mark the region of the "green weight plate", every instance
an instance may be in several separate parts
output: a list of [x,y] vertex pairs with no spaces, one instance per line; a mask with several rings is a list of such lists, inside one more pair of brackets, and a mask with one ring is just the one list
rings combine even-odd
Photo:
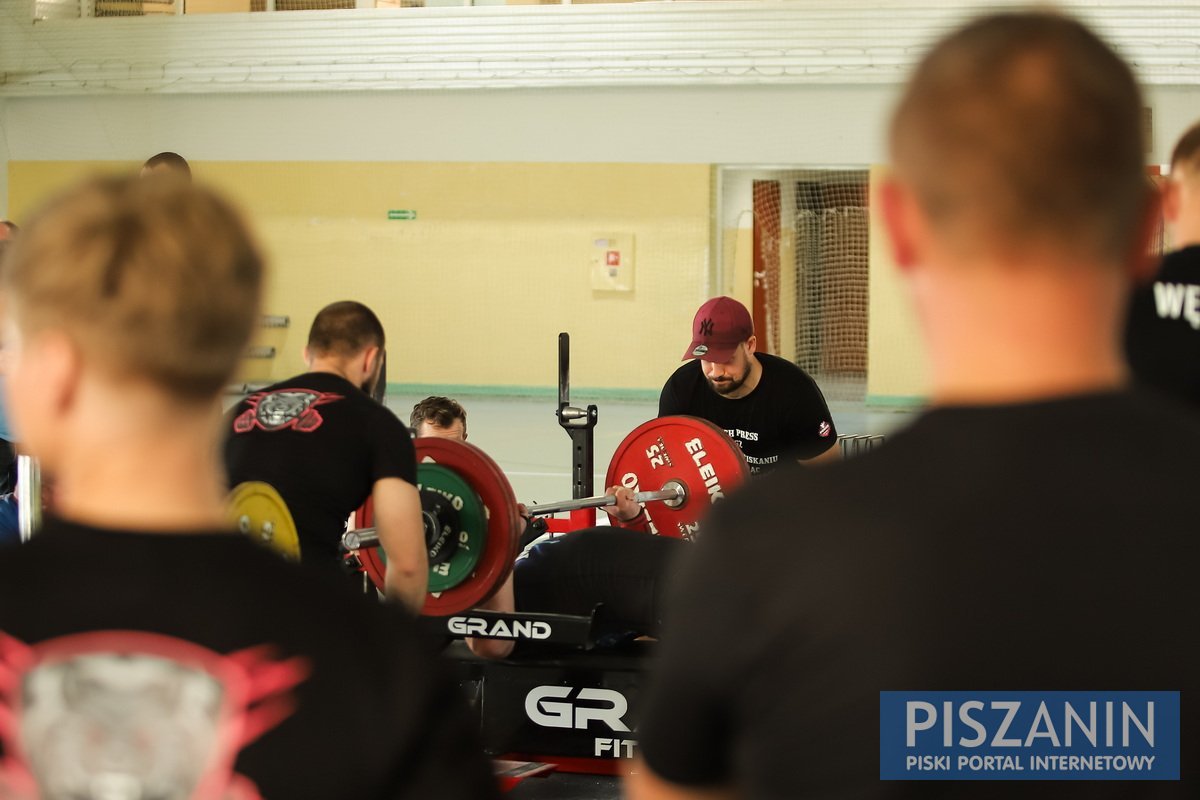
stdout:
[[428,462],[417,465],[418,488],[435,491],[444,496],[458,513],[459,529],[456,533],[457,546],[452,557],[444,563],[431,567],[429,577],[428,592],[441,592],[460,584],[473,573],[483,552],[486,539],[487,522],[482,503],[470,486],[454,471],[436,463]]
[[[482,549],[470,574],[449,589],[438,590],[432,580],[422,612],[426,616],[450,616],[478,606],[496,593],[510,574],[517,554],[521,521],[511,487],[497,465],[483,452],[470,444],[436,437],[414,439],[418,468],[418,483],[422,482],[423,470],[436,465],[471,487],[470,497],[478,502],[483,526],[463,525],[482,532]],[[358,551],[364,570],[376,587],[382,591],[385,584],[386,567],[382,547],[370,547]],[[373,523],[373,510],[370,498],[355,515],[355,527],[370,527]]]

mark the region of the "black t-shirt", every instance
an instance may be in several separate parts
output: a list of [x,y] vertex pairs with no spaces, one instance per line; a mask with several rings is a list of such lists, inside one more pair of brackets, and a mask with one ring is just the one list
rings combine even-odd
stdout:
[[[358,598],[331,574],[288,563],[236,533],[149,533],[96,529],[52,519],[29,544],[0,551],[0,686],[22,686],[23,703],[14,708],[9,690],[0,690],[0,706],[17,713],[14,724],[0,727],[0,794],[31,761],[58,791],[38,796],[92,797],[101,785],[121,788],[121,796],[191,797],[200,778],[210,780],[208,797],[250,798],[475,798],[495,796],[495,788],[473,724],[449,670],[435,655],[415,622],[396,609]],[[5,731],[22,735],[20,752]]]
[[1125,338],[1126,354],[1135,379],[1144,384],[1178,397],[1200,410],[1200,246],[1191,246],[1166,255],[1153,281],[1135,292],[1131,301]]
[[339,544],[347,519],[369,496],[376,481],[394,476],[416,485],[415,453],[408,428],[390,411],[343,378],[327,373],[306,373],[253,394],[237,405],[231,415],[225,449],[225,460],[231,487],[246,481],[262,481],[274,487],[286,503],[297,525],[303,559],[328,562],[340,558]]
[[707,382],[698,359],[690,361],[677,369],[664,385],[659,402],[659,416],[688,415],[706,419],[723,428],[741,448],[752,473],[769,470],[788,458],[807,459],[822,454],[837,441],[837,433],[823,395],[813,379],[799,367],[781,358],[766,353],[755,353],[763,369],[759,383],[752,392],[744,397],[732,399],[719,396]]
[[[1151,396],[1120,392],[998,407],[949,407],[931,411],[870,455],[818,469],[786,468],[747,486],[714,508],[703,537],[687,553],[669,597],[660,663],[640,717],[639,744],[650,768],[670,781],[697,786],[736,782],[745,797],[1104,797],[1135,794],[1126,782],[880,782],[880,691],[1181,691],[1182,771],[1185,780],[1200,781],[1200,646],[1192,633],[1200,622],[1200,521],[1195,500],[1200,426],[1172,404]],[[1138,796],[1196,797],[1197,785],[1154,782]]]

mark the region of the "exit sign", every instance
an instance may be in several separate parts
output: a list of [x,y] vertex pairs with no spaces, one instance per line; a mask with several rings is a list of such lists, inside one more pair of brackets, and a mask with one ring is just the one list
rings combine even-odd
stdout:
[[417,219],[417,214],[416,210],[389,210],[386,217],[390,220],[399,221],[409,221]]

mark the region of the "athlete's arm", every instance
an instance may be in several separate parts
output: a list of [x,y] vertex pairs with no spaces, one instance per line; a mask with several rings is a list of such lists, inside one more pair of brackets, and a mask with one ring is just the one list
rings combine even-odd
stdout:
[[398,601],[414,613],[419,613],[425,601],[428,577],[428,558],[422,522],[420,496],[414,485],[400,478],[383,478],[375,482],[372,492],[374,518],[380,543],[387,558],[385,593],[389,599]]
[[735,793],[727,788],[697,788],[680,786],[669,782],[653,773],[645,762],[638,758],[632,772],[626,776],[624,784],[624,795],[627,800],[725,800],[735,798]]
[[786,395],[791,398],[792,410],[788,419],[787,449],[805,464],[824,464],[840,460],[840,448],[838,444],[838,432],[824,396],[816,382],[806,373],[797,367],[791,374],[792,380]]
[[[466,643],[471,652],[480,657],[496,659],[505,658],[510,655],[516,645],[514,640],[485,639],[468,637]],[[495,595],[479,606],[480,609],[505,613],[515,613],[515,599],[513,585],[513,574],[511,572]]]

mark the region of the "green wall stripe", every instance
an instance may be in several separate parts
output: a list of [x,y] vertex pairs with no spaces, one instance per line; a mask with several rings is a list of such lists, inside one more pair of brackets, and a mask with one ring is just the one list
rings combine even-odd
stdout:
[[917,396],[867,395],[865,405],[869,408],[902,408],[907,409],[920,408],[928,405],[928,398]]

